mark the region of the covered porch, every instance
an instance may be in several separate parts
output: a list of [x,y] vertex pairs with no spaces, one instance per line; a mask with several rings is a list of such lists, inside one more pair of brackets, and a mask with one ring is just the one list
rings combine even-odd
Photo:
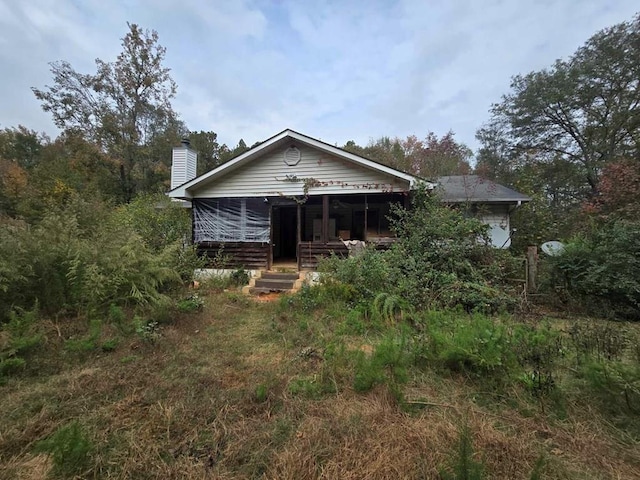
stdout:
[[296,266],[298,270],[313,270],[317,268],[318,259],[333,254],[347,256],[349,251],[347,244],[357,241],[374,244],[379,248],[387,248],[395,239],[390,230],[388,218],[392,204],[405,205],[409,197],[403,192],[334,195],[330,194],[311,196],[305,198],[267,197],[260,199],[230,199],[223,201],[194,202],[194,240],[200,253],[209,257],[212,263],[224,258],[227,268],[268,269]]

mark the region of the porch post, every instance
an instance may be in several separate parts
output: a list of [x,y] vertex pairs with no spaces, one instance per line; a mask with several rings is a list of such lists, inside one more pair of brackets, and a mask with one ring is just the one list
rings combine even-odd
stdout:
[[364,228],[363,239],[365,242],[369,239],[367,238],[368,226],[368,201],[367,194],[365,194],[364,197],[365,201],[364,216]]
[[273,242],[274,238],[273,215],[273,207],[270,203],[269,208],[269,230],[270,228],[269,239],[268,253],[267,262],[267,270],[271,270],[273,265]]
[[300,271],[301,263],[301,238],[302,234],[301,229],[302,231],[301,222],[302,216],[301,212],[302,208],[300,204],[297,204],[297,223],[296,246],[296,252],[297,270]]
[[322,242],[326,244],[329,239],[329,195],[323,195],[322,214]]

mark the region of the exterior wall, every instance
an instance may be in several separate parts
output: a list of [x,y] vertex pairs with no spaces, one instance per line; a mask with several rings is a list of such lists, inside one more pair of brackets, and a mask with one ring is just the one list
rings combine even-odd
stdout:
[[[310,195],[365,193],[381,193],[395,191],[404,191],[409,189],[408,182],[337,158],[307,146],[296,145],[302,155],[299,163],[293,167],[284,163],[284,152],[287,148],[280,148],[218,178],[209,185],[205,185],[193,192],[193,198],[240,197],[299,196],[304,194],[304,179],[314,179],[320,184],[312,187],[308,190]],[[295,177],[299,181],[290,181]]]
[[196,177],[197,163],[197,153],[193,150],[185,146],[173,148],[171,172],[171,189],[173,189]]
[[234,269],[242,267],[249,270],[267,269],[269,260],[269,245],[264,243],[230,242],[202,242],[197,244],[197,250],[199,255],[207,257],[212,265],[216,261],[221,261],[224,267]]
[[509,207],[506,205],[489,205],[482,207],[478,217],[482,222],[490,226],[490,234],[492,245],[497,248],[508,248],[511,242],[510,237],[510,228]]

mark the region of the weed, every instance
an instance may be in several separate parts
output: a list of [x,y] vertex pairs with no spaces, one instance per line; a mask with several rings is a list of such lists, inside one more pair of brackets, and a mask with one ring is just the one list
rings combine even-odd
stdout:
[[587,381],[591,389],[606,399],[610,408],[617,404],[623,402],[624,406],[632,413],[636,412],[636,406],[640,401],[640,367],[636,365],[630,365],[622,361],[603,362],[593,361],[583,365],[580,371],[582,375]]
[[619,325],[615,325],[609,322],[604,323],[594,322],[573,324],[569,330],[569,334],[576,350],[578,364],[595,355],[596,360],[619,360],[627,344],[627,338],[626,331]]
[[266,401],[268,397],[268,387],[264,384],[259,384],[255,389],[254,393],[255,399],[258,403],[262,403]]
[[405,320],[405,317],[410,316],[414,313],[413,307],[404,299],[397,295],[386,293],[383,292],[377,295],[373,303],[373,310],[376,315],[380,317],[389,324],[393,325],[399,320]]
[[95,319],[90,322],[88,335],[81,338],[74,338],[70,339],[65,342],[65,349],[70,352],[83,353],[92,351],[98,348],[98,342],[101,332],[102,326],[99,320]]
[[361,335],[367,332],[369,312],[367,306],[359,306],[348,311],[344,320],[338,328],[336,333],[343,334],[350,334]]
[[521,378],[524,383],[537,398],[541,399],[549,395],[556,386],[555,372],[558,363],[565,353],[562,338],[558,332],[546,326],[536,328],[525,326],[520,327],[515,334],[514,347],[519,364],[526,370]]
[[240,267],[232,272],[230,276],[230,281],[231,285],[238,287],[243,286],[248,284],[250,277],[248,272],[244,268]]
[[543,452],[538,458],[530,475],[530,480],[542,480],[542,473],[544,468],[546,464],[546,458]]
[[162,335],[161,335],[159,323],[156,321],[144,321],[138,317],[134,317],[134,322],[136,325],[136,333],[144,340],[150,343],[154,343],[160,339]]
[[125,364],[131,363],[136,361],[140,359],[140,357],[136,355],[128,355],[130,356],[125,356],[120,359],[120,363]]
[[434,312],[427,312],[422,320],[426,330],[426,334],[416,339],[428,343],[416,348],[431,361],[441,365],[452,371],[460,371],[497,379],[504,377],[504,373],[515,363],[514,353],[510,343],[511,339],[508,330],[501,322],[477,313],[472,315],[456,315],[451,313],[445,314]]
[[325,392],[325,387],[318,375],[313,375],[311,376],[302,376],[292,379],[289,384],[288,387],[289,392],[294,395],[301,395],[313,399],[319,399]]
[[27,362],[22,358],[16,357],[11,357],[0,360],[0,379],[4,376],[8,375],[13,374],[24,368]]
[[202,310],[204,306],[204,301],[196,292],[186,298],[179,301],[176,306],[177,306],[178,311],[185,313],[191,313]]
[[116,339],[110,339],[103,342],[100,347],[103,352],[109,352],[113,351],[117,348],[118,344],[118,340]]

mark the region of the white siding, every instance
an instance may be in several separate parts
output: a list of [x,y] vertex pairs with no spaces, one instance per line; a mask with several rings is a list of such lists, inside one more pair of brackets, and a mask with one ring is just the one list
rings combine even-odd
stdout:
[[197,152],[190,148],[186,148],[186,181],[192,180],[196,177],[197,173]]
[[508,207],[500,205],[493,205],[486,207],[489,211],[481,213],[478,218],[484,223],[490,226],[490,230],[489,232],[493,246],[499,248],[505,248],[509,247],[511,242],[510,237],[510,227]]
[[171,177],[171,189],[173,189],[187,181],[187,175],[186,148],[176,147],[173,150],[172,158]]
[[[332,156],[318,150],[306,146],[296,145],[301,150],[301,160],[296,166],[289,166],[285,164],[283,155],[287,147],[280,148],[239,168],[192,192],[194,198],[272,196],[299,196],[303,194],[304,179],[314,179],[322,184],[309,189],[309,195],[365,193],[376,193],[409,190],[408,182],[387,175]],[[288,181],[287,177],[296,177],[298,181]]]
[[193,150],[184,146],[179,147],[174,147],[172,154],[171,179],[171,189],[175,188],[194,178],[195,178],[197,169],[197,153]]

